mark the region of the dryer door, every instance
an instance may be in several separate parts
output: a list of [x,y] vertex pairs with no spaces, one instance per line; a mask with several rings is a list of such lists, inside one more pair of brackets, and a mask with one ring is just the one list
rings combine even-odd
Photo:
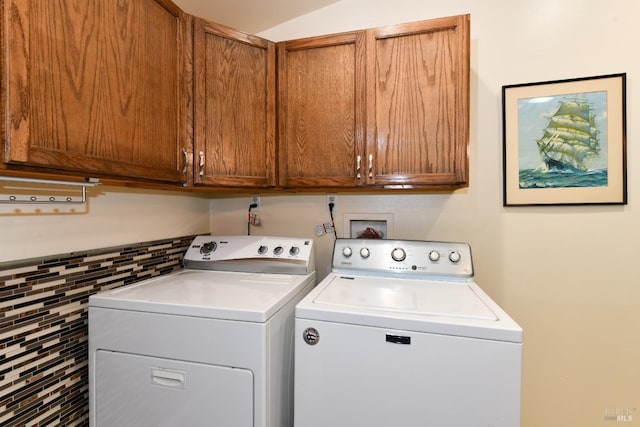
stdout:
[[253,427],[253,375],[249,370],[142,356],[101,350],[96,354],[96,387],[97,427],[117,426],[119,427],[202,426]]

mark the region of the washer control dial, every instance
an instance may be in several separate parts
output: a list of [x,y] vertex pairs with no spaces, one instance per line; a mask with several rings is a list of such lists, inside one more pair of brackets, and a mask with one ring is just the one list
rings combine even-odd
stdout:
[[453,263],[457,263],[461,260],[461,256],[459,252],[458,251],[454,251],[449,254],[449,260]]
[[280,255],[284,252],[284,248],[282,246],[278,246],[274,249],[273,253],[276,255]]
[[360,251],[360,256],[364,259],[368,258],[370,255],[370,250],[367,248],[362,248]]
[[345,246],[342,250],[342,255],[346,258],[352,257],[351,256],[353,252],[352,250],[349,246]]
[[406,252],[401,248],[394,248],[391,253],[391,256],[394,261],[400,262],[405,260],[406,258]]
[[300,248],[296,246],[292,246],[289,251],[289,255],[294,256],[298,255],[300,252]]
[[431,250],[428,255],[429,260],[433,262],[435,262],[439,261],[440,257],[440,253],[439,252],[435,250]]
[[263,255],[267,253],[268,249],[268,247],[264,245],[261,245],[258,249],[258,254]]

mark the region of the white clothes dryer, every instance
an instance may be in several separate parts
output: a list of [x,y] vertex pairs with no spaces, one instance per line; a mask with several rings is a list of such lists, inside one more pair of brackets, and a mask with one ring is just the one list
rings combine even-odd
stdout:
[[89,354],[90,424],[94,427],[170,427],[177,426],[274,427],[291,426],[293,421],[293,340],[295,304],[315,286],[313,241],[309,239],[255,236],[197,236],[185,254],[183,270],[97,294],[89,298]]
[[470,245],[460,243],[356,239],[337,239],[334,249],[331,273],[296,306],[295,385],[295,427],[387,427],[391,426],[414,427],[516,427],[520,425],[522,330],[473,280],[473,268]]

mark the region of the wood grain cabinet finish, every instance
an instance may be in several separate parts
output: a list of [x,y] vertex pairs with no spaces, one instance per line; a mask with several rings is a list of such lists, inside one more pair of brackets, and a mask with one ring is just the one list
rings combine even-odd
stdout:
[[17,164],[92,174],[180,183],[184,180],[182,148],[186,131],[186,114],[184,81],[184,13],[169,0],[111,0],[89,1],[61,0],[2,0],[2,96],[4,163]]
[[279,186],[297,188],[326,187],[336,188],[379,187],[392,188],[465,187],[468,181],[469,73],[469,15],[463,15],[380,28],[357,32],[280,43],[278,48],[279,94],[278,118],[279,124]]
[[365,68],[365,36],[361,31],[343,34],[282,42],[278,44],[278,79],[279,83],[278,106],[279,144],[279,185],[285,187],[310,188],[314,187],[351,188],[359,185],[356,169],[356,158],[363,154],[365,130]]
[[265,188],[275,186],[275,152],[276,148],[275,133],[276,120],[275,111],[275,43],[200,19],[194,19],[194,108],[194,183],[208,186]]

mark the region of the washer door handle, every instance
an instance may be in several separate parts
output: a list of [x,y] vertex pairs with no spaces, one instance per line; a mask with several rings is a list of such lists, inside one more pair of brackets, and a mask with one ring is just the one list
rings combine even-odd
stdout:
[[386,334],[386,342],[397,344],[410,345],[411,343],[411,338],[410,336],[406,336],[396,335]]

